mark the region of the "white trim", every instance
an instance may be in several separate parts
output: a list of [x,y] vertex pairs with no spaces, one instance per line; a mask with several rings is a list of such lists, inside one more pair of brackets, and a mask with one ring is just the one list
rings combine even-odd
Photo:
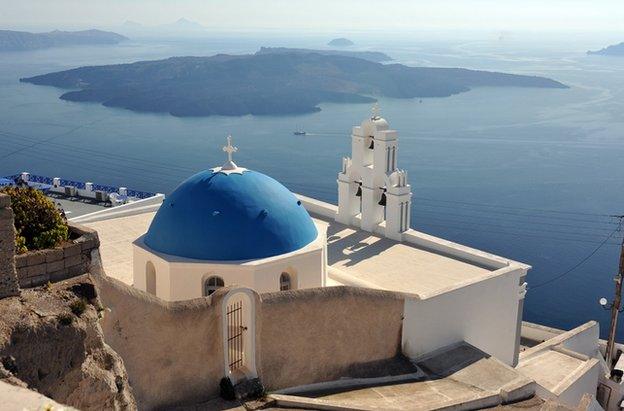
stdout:
[[240,368],[247,378],[257,378],[256,361],[256,326],[255,322],[256,316],[256,293],[252,290],[248,288],[236,288],[230,290],[223,298],[221,302],[222,332],[223,355],[224,375],[230,379],[232,384],[236,384],[237,380],[236,376],[231,373],[229,367],[227,332],[227,306],[231,298],[239,294],[244,294],[247,299],[249,304],[247,318],[249,323],[244,342],[245,356],[244,367]]
[[234,164],[235,168],[230,169],[222,167],[217,167],[210,169],[214,174],[219,173],[227,175],[232,174],[241,174],[241,176],[244,172],[251,171],[247,169],[242,167],[239,167]]

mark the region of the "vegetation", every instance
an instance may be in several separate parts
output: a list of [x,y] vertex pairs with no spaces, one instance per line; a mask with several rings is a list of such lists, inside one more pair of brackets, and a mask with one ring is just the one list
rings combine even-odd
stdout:
[[70,303],[70,309],[74,315],[79,316],[83,314],[86,309],[87,305],[86,301],[83,299],[76,299]]
[[32,188],[4,187],[0,191],[11,196],[11,204],[15,217],[14,223],[16,230],[16,248],[18,253],[23,253],[29,250],[33,250],[51,248],[59,245],[68,238],[68,225],[57,209],[53,202],[40,191]]

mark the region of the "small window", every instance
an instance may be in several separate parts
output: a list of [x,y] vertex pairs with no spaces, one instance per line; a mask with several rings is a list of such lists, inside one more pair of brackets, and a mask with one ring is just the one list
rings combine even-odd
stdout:
[[146,264],[146,291],[152,295],[156,295],[156,273],[154,264],[150,261],[149,260]]
[[222,287],[224,287],[224,280],[220,277],[216,276],[212,276],[205,280],[204,287],[204,296],[208,296],[215,292],[217,290]]
[[280,274],[280,291],[290,290],[292,288],[291,281],[291,277],[288,273],[284,272]]

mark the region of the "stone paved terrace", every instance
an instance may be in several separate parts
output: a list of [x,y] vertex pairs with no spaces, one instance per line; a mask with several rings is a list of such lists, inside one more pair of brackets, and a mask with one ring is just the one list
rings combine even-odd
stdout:
[[149,212],[130,216],[84,224],[86,226],[96,230],[98,233],[100,241],[100,252],[105,272],[110,276],[120,280],[131,285],[133,281],[133,252],[132,245],[133,241],[146,232],[151,222],[155,215],[155,212]]
[[[419,294],[426,294],[442,290],[464,282],[485,277],[492,273],[490,269],[432,251],[420,248],[410,244],[398,242],[331,221],[318,215],[312,214],[313,218],[328,224],[328,263],[333,267],[376,288]],[[148,212],[140,214],[83,224],[98,231],[101,245],[102,260],[107,274],[128,284],[132,284],[132,242],[146,232],[156,212]],[[329,281],[328,285],[339,285],[337,281]]]
[[312,213],[314,218],[328,223],[328,261],[329,265],[354,277],[382,289],[420,294],[426,294],[444,289],[463,282],[480,278],[491,273],[489,269],[426,249],[419,248],[411,244],[399,242],[329,220]]
[[448,407],[462,409],[476,409],[492,407],[500,404],[527,399],[534,395],[534,382],[503,363],[466,343],[464,343],[437,350],[415,364],[424,375],[416,382],[386,383],[364,388],[344,389],[326,389],[326,392],[283,396],[275,395],[276,399],[284,405],[296,406],[297,401],[313,406],[314,402],[346,409],[379,410],[432,410]]

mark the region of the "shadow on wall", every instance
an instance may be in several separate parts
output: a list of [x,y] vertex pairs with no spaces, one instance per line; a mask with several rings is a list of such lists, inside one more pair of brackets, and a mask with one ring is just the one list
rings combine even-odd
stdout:
[[[261,381],[270,390],[339,379],[347,376],[356,377],[379,376],[370,374],[402,373],[408,369],[401,357],[401,340],[404,300],[402,294],[352,287],[329,287],[262,294],[257,300],[256,321],[256,365]],[[139,409],[151,409],[183,404],[198,404],[219,395],[219,381],[225,375],[221,303],[229,288],[220,289],[210,297],[169,303],[106,276],[96,276],[100,296],[107,309],[102,326],[108,344],[123,357]]]
[[[263,294],[261,306],[262,325],[259,334],[261,350],[261,361],[260,376],[265,387],[270,390],[339,379],[343,377],[366,377],[368,372],[373,373],[381,368],[387,371],[391,360],[401,356],[402,319],[404,302],[402,294],[377,290],[340,286]],[[377,365],[369,369],[362,364]]]

